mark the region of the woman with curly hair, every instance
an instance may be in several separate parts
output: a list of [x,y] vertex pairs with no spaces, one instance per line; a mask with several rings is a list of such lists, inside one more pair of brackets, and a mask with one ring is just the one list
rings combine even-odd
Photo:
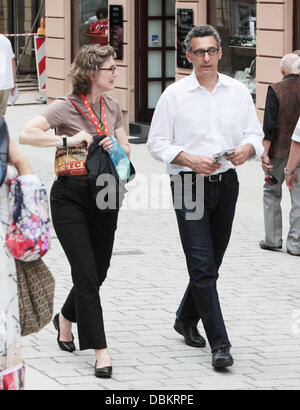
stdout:
[[[60,313],[54,319],[54,324],[58,332],[58,344],[61,349],[71,353],[75,351],[74,338],[72,334],[72,323],[77,323],[80,346],[80,350],[94,349],[96,354],[95,377],[112,377],[112,366],[105,335],[103,315],[99,293],[100,288],[106,278],[111,259],[119,210],[104,213],[98,209],[92,194],[87,175],[79,176],[59,176],[54,183],[51,193],[51,206],[53,223],[58,237],[71,266],[73,283],[74,285]],[[73,64],[70,73],[74,92],[63,98],[59,98],[48,107],[45,112],[28,123],[20,137],[20,143],[40,147],[61,147],[65,146],[80,147],[84,145],[89,149],[97,128],[105,130],[105,134],[116,137],[129,157],[130,147],[123,123],[121,108],[117,101],[104,93],[113,91],[118,74],[114,59],[114,49],[109,46],[90,45],[82,47]],[[111,137],[106,137],[99,143],[106,152],[114,146]],[[46,134],[49,129],[56,129],[56,135]]]

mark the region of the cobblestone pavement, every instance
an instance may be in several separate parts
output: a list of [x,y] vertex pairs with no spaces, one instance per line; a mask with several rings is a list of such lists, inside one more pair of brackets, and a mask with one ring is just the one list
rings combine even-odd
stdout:
[[[107,335],[114,366],[114,377],[110,380],[98,380],[93,377],[94,352],[80,352],[70,355],[60,351],[56,343],[56,333],[51,324],[38,334],[23,339],[23,353],[28,368],[27,389],[58,389],[75,390],[96,389],[146,390],[219,389],[298,389],[300,385],[300,276],[299,259],[282,252],[267,252],[259,249],[258,243],[263,237],[262,186],[263,175],[258,163],[252,162],[240,169],[241,192],[231,242],[220,273],[219,290],[224,315],[233,347],[235,366],[228,371],[216,372],[211,368],[211,355],[208,347],[202,350],[187,347],[180,336],[173,331],[175,312],[188,281],[188,277],[173,210],[122,210],[109,277],[102,290],[102,295]],[[58,241],[54,235],[51,252],[44,259],[56,278],[55,312],[59,310],[71,286],[70,269]],[[23,147],[34,167],[36,173],[42,177],[50,189],[53,179],[53,166],[54,150]],[[15,140],[19,132],[29,119],[43,111],[44,106],[8,108],[7,118],[12,136]],[[144,145],[134,145],[132,159],[138,172],[148,175],[164,173],[164,166],[150,158]],[[283,201],[285,236],[287,231],[290,200],[286,187]],[[145,198],[147,188],[143,185],[140,189],[141,198]],[[168,196],[168,188],[163,195]]]

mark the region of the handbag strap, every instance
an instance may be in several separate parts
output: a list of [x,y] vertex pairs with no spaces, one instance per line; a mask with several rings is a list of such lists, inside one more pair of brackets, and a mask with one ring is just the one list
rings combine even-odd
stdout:
[[67,98],[78,112],[86,119],[91,123],[94,125],[93,122],[83,111],[71,98],[67,97]]
[[101,111],[103,115],[104,124],[103,124],[100,119],[101,125],[98,122],[95,114],[92,109],[88,100],[87,97],[82,94],[80,94],[80,96],[88,111],[92,121],[96,129],[99,136],[102,136],[104,131],[106,136],[109,136],[109,131],[107,118],[103,95],[102,97],[101,95],[100,102]]
[[100,125],[97,120],[95,115],[86,97],[81,94],[80,95],[90,115],[90,117],[85,113],[83,111],[71,98],[67,97],[68,99],[77,111],[94,126],[99,136],[103,136],[103,132],[107,136],[109,136],[109,132],[108,125],[107,116],[103,97],[101,97],[101,110],[103,113],[104,120],[104,124]]

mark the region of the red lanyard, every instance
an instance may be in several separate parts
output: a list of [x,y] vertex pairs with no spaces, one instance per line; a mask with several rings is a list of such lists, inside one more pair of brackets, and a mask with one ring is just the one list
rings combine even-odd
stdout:
[[80,96],[86,107],[88,111],[99,136],[103,136],[103,131],[108,137],[109,135],[109,131],[107,117],[104,101],[103,97],[101,97],[101,111],[103,115],[103,122],[104,122],[101,126],[98,122],[96,116],[93,111],[88,101],[86,96],[80,94]]

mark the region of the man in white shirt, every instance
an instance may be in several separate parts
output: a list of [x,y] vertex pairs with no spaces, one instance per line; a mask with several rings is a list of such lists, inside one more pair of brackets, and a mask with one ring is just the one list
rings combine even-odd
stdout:
[[4,35],[0,34],[0,116],[4,117],[5,116],[7,104],[10,93],[13,93],[16,87],[16,65],[14,57],[15,57],[10,42]]
[[[239,188],[239,184],[235,168],[242,165],[250,158],[260,158],[263,152],[263,132],[257,117],[251,94],[243,84],[229,77],[218,73],[218,63],[222,57],[221,38],[212,26],[199,26],[190,31],[186,39],[187,58],[193,64],[194,70],[191,75],[172,85],[163,93],[157,105],[149,134],[148,147],[153,157],[166,163],[169,175],[180,175],[183,186],[187,175],[193,177],[192,192],[195,201],[198,175],[204,176],[204,216],[196,221],[189,218],[190,210],[183,205],[182,209],[175,209],[190,277],[190,282],[178,311],[174,329],[183,336],[187,344],[196,347],[205,347],[205,341],[198,331],[197,324],[201,318],[211,347],[213,367],[220,369],[234,365],[230,351],[231,346],[223,319],[216,287],[220,267],[230,238]],[[234,149],[234,153],[229,154],[220,163],[214,162],[213,155],[221,151]],[[172,183],[173,198],[175,198],[175,187]],[[182,203],[186,203],[183,188]]]
[[[298,184],[299,182],[298,174],[296,168],[299,166],[300,162],[300,117],[299,119],[297,125],[292,138],[292,143],[288,162],[287,166],[284,171],[285,173],[286,184],[288,188],[292,191],[295,191],[295,184]],[[299,72],[300,70],[300,64],[299,66]]]

